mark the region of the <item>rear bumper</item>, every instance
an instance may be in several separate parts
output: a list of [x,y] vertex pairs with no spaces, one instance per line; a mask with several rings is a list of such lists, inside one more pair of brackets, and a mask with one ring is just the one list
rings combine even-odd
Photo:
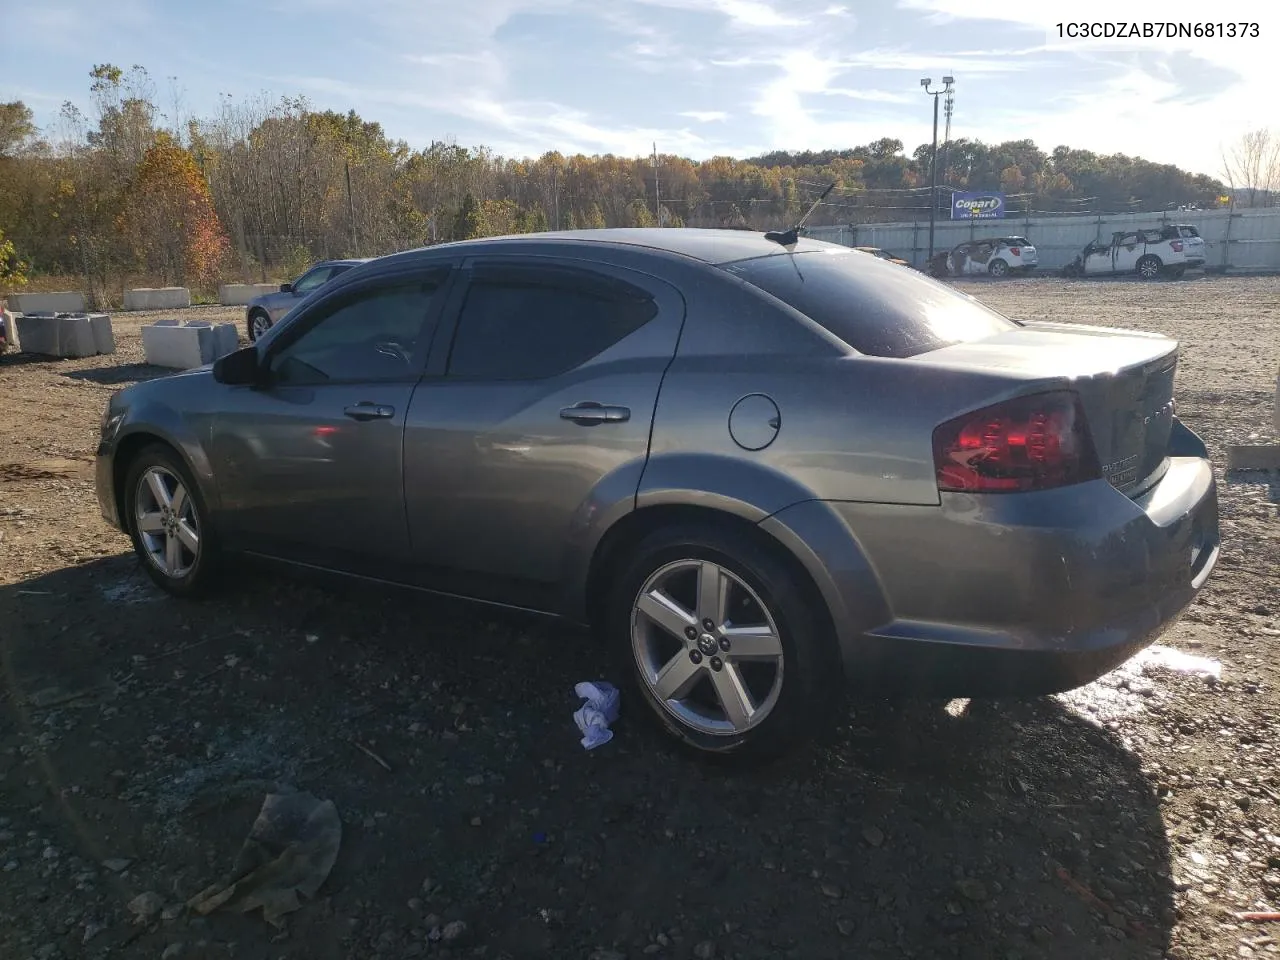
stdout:
[[1172,458],[1166,476],[1142,497],[1132,500],[1102,480],[1042,493],[1001,496],[945,495],[937,508],[845,503],[827,503],[874,578],[852,575],[849,562],[837,555],[834,566],[845,573],[826,589],[840,594],[831,606],[848,679],[854,686],[878,693],[910,693],[939,696],[1036,695],[1074,688],[1097,678],[1152,642],[1174,622],[1202,588],[1218,559],[1219,537],[1216,487],[1209,461],[1196,457]]

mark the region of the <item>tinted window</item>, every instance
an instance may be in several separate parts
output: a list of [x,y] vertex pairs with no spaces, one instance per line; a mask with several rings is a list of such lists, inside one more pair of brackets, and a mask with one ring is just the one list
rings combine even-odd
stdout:
[[294,293],[306,293],[317,288],[329,279],[331,272],[331,268],[326,266],[316,268],[303,275],[294,285]]
[[1121,246],[1129,246],[1136,245],[1139,241],[1138,233],[1129,233],[1122,236],[1120,242]]
[[402,281],[359,291],[324,306],[313,327],[313,314],[302,320],[308,329],[271,358],[271,367],[278,381],[291,384],[402,379],[416,375],[419,369],[413,357],[426,347],[431,333],[426,323],[440,277]]
[[728,264],[725,269],[769,293],[798,310],[863,354],[885,357],[908,357],[957,343],[982,339],[1017,327],[1010,320],[944,284],[888,263],[843,253],[814,253],[776,255]]
[[1182,226],[1178,228],[1182,237],[1191,238],[1198,238],[1200,235],[1196,227],[1188,226]]
[[490,269],[477,270],[470,286],[460,316],[449,365],[450,376],[505,380],[540,379],[562,373],[589,360],[655,317],[658,308],[647,292],[600,275],[546,268]]

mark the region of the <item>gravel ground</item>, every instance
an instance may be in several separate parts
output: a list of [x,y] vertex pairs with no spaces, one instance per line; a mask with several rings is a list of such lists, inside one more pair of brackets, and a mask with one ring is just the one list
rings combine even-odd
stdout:
[[[858,705],[830,741],[758,773],[730,775],[677,756],[624,714],[613,743],[588,754],[577,743],[572,684],[597,675],[589,640],[550,626],[502,619],[411,595],[278,579],[246,567],[239,588],[216,600],[190,605],[161,598],[125,554],[127,542],[99,520],[90,481],[99,412],[112,389],[147,376],[135,314],[116,316],[117,356],[60,363],[13,355],[0,364],[0,917],[0,957],[400,958],[417,956],[511,958],[727,957],[1210,958],[1280,955],[1280,924],[1240,921],[1237,911],[1280,909],[1280,675],[1272,651],[1280,634],[1280,481],[1262,474],[1221,476],[1224,556],[1210,587],[1156,650],[1079,692],[1038,700]],[[1010,315],[1140,327],[1183,340],[1178,410],[1222,463],[1226,444],[1266,438],[1280,350],[1280,279],[1209,278],[1151,284],[1036,279],[962,286]],[[180,904],[228,872],[267,792],[286,784],[335,802],[344,824],[340,853],[324,886],[277,930],[256,914],[188,915]],[[241,320],[236,309],[195,308],[188,315]]]

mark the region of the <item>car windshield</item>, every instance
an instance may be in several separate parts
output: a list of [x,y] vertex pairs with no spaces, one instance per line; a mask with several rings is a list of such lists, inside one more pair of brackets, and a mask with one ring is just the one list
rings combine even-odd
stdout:
[[837,250],[769,256],[727,264],[724,269],[769,293],[811,319],[859,352],[871,356],[905,358],[959,343],[983,339],[1016,327],[1013,321],[948,286],[916,272],[891,264]]

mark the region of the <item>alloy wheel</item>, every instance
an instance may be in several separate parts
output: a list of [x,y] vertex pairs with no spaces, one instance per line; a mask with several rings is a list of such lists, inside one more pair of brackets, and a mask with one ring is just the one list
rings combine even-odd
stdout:
[[631,622],[632,650],[640,676],[657,702],[680,723],[702,734],[737,736],[762,723],[776,705],[783,681],[784,652],[775,619],[759,596],[740,576],[710,560],[684,559],[664,565],[647,579],[633,603]]
[[266,315],[259,313],[255,313],[251,319],[251,325],[252,339],[255,341],[267,333],[271,325],[270,320]]
[[152,466],[145,471],[139,481],[135,496],[135,520],[139,538],[149,562],[168,578],[176,580],[189,574],[198,561],[200,553],[200,522],[193,499],[179,477],[163,466]]

